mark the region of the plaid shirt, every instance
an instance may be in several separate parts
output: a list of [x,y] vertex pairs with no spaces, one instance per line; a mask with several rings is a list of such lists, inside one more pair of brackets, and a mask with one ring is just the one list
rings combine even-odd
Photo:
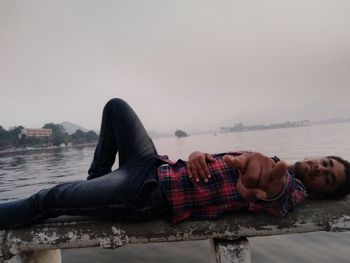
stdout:
[[[202,181],[197,182],[189,177],[186,171],[186,162],[182,160],[178,160],[175,164],[167,159],[167,164],[161,165],[158,169],[158,174],[162,188],[169,202],[173,209],[173,223],[185,220],[206,220],[215,219],[224,214],[242,210],[246,210],[254,212],[266,212],[275,216],[283,216],[294,209],[297,205],[303,201],[306,196],[306,192],[302,183],[288,172],[287,175],[287,185],[284,193],[278,200],[272,201],[258,201],[250,203],[245,200],[238,192],[236,186],[239,176],[238,171],[231,167],[227,166],[223,159],[224,154],[229,154],[236,157],[244,152],[237,152],[233,153],[225,153],[213,155],[216,161],[207,163],[211,174],[211,177],[207,183]],[[273,159],[277,162],[279,159],[275,156]]]

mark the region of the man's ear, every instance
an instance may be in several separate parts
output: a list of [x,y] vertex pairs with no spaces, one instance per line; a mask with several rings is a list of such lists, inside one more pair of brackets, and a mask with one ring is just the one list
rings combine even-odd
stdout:
[[311,192],[313,193],[309,193],[309,197],[312,199],[318,200],[316,199],[322,199],[324,198],[324,194],[316,192]]

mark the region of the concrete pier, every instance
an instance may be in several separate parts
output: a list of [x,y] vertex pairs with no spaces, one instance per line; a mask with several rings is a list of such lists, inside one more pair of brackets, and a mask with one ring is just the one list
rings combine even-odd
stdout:
[[233,214],[214,221],[192,221],[176,224],[172,224],[162,219],[141,223],[129,224],[83,217],[62,217],[42,223],[23,228],[0,230],[0,262],[49,262],[45,259],[50,258],[50,262],[60,262],[60,249],[70,248],[99,247],[112,249],[127,245],[142,243],[183,241],[211,239],[212,246],[213,262],[250,262],[250,249],[247,237],[276,235],[322,231],[330,231],[334,232],[350,230],[350,198],[338,201],[326,200],[309,200],[303,204],[292,213],[284,218],[275,218],[265,215],[254,215],[246,213]]

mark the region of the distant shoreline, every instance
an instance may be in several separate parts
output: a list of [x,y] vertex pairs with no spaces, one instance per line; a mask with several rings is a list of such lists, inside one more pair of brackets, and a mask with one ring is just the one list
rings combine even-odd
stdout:
[[88,143],[78,144],[66,146],[61,147],[61,146],[44,147],[34,148],[11,148],[3,150],[0,150],[0,154],[12,153],[27,152],[31,151],[48,150],[59,149],[72,148],[89,147],[96,146],[97,142],[93,142],[95,143]]
[[308,120],[293,122],[289,122],[289,121],[281,123],[276,123],[268,125],[253,125],[245,126],[244,124],[240,123],[236,124],[235,126],[229,127],[221,127],[220,130],[223,133],[236,133],[247,132],[256,131],[271,130],[280,129],[299,128],[312,126],[319,125],[330,125],[335,124],[350,123],[350,119],[346,119],[346,120],[339,121],[341,120],[333,121],[335,120],[322,121],[312,122]]

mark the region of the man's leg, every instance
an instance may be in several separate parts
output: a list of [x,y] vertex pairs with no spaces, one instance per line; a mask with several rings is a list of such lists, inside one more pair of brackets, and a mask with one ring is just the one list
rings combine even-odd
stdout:
[[143,125],[131,107],[124,101],[120,99],[111,99],[105,106],[103,112],[101,128],[98,143],[94,154],[94,158],[88,173],[89,174],[88,179],[93,179],[111,172],[111,168],[115,160],[117,152],[119,156],[119,167],[131,160],[136,161],[148,156],[158,154],[151,139],[148,135]]
[[156,181],[149,181],[145,187],[145,179],[153,172],[147,164],[124,168],[123,167],[107,175],[92,180],[72,182],[60,184],[49,189],[44,189],[28,198],[12,202],[0,204],[0,229],[25,225],[35,223],[48,218],[56,217],[62,215],[75,215],[114,218],[118,220],[136,221],[153,218],[160,215],[166,210],[167,206],[159,185]]

